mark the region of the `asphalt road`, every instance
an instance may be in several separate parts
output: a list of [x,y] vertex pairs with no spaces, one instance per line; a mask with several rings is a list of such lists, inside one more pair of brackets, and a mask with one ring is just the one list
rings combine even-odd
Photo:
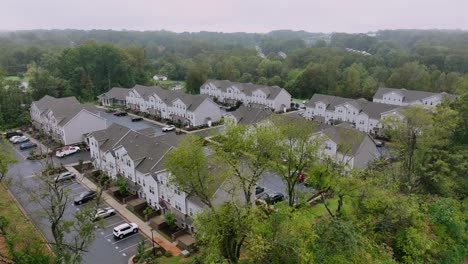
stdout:
[[[83,256],[83,263],[128,263],[128,258],[136,253],[138,243],[143,240],[149,248],[151,241],[141,234],[134,234],[126,237],[121,240],[114,239],[112,232],[114,227],[125,222],[123,218],[117,215],[96,222],[95,240]],[[29,192],[33,191],[38,185],[38,180],[35,174],[43,170],[43,164],[39,161],[34,161],[26,160],[29,150],[20,151],[15,145],[15,155],[20,162],[12,166],[7,173],[7,178],[11,179],[13,183],[9,187],[10,190],[23,207],[35,224],[47,238],[51,241],[52,237],[50,230],[50,225],[47,221],[39,203],[30,201]],[[63,184],[69,192],[71,200],[65,211],[65,219],[71,219],[74,213],[86,207],[91,206],[90,203],[78,206],[73,205],[73,197],[78,195],[82,192],[88,189],[77,181],[71,181]],[[86,160],[90,158],[88,152],[83,152],[60,159],[53,158],[55,165],[63,164],[64,165],[75,163],[80,159]],[[107,207],[107,204],[103,204],[102,207]]]

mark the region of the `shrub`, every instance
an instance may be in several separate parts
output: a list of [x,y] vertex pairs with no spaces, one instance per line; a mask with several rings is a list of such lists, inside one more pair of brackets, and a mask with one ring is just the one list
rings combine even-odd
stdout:
[[174,213],[170,212],[166,212],[164,215],[165,222],[171,227],[171,228],[175,226],[176,219]]
[[156,257],[162,257],[163,253],[161,251],[157,251],[156,253]]
[[127,191],[128,183],[124,178],[120,177],[118,177],[115,181],[115,186],[119,188],[119,191],[120,195],[124,196],[124,197],[128,195],[128,189]]
[[167,258],[172,257],[172,255],[173,255],[171,251],[167,251],[164,253],[165,257],[169,257]]

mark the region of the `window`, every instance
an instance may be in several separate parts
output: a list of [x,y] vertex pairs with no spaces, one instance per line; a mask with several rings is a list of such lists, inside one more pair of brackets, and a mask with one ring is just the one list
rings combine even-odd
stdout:
[[149,192],[152,194],[154,194],[154,187],[153,186],[149,186]]
[[189,215],[192,216],[193,216],[193,209],[191,208],[189,208]]

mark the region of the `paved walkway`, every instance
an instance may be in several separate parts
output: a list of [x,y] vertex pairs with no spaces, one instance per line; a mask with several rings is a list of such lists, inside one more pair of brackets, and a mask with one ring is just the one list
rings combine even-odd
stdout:
[[[127,209],[125,205],[123,205],[118,202],[110,195],[106,192],[102,192],[102,196],[103,200],[107,202],[110,206],[117,210],[120,215],[128,222],[132,222],[137,224],[139,228],[140,232],[150,239],[151,239],[151,228],[148,223],[143,221]],[[177,256],[181,254],[181,250],[175,246],[177,242],[172,243],[163,237],[157,232],[153,232],[154,241],[167,251],[172,251],[173,256]],[[76,169],[72,167],[78,164],[72,164],[64,167],[69,171],[74,172],[77,176],[77,180],[82,183],[91,190],[98,190],[95,184],[76,170]]]

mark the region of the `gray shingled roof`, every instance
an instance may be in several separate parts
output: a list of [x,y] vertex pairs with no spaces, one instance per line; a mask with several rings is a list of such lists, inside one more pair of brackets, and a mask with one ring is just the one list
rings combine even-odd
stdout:
[[226,92],[227,88],[233,86],[237,87],[247,95],[251,95],[253,91],[257,90],[261,90],[262,91],[266,94],[268,99],[272,99],[276,98],[279,93],[284,89],[280,87],[276,86],[268,86],[249,83],[246,83],[232,82],[228,80],[215,80],[209,79],[203,84],[205,85],[209,83],[210,83],[220,89],[224,92]]
[[174,98],[173,100],[179,99],[187,105],[187,110],[192,111],[196,110],[203,102],[209,98],[209,96],[207,95],[196,95],[181,93],[177,92],[176,94],[174,91]]
[[158,137],[151,136],[132,130],[120,125],[112,124],[110,127],[104,130],[93,132],[89,134],[97,139],[100,143],[100,149],[105,152],[113,150],[123,146],[132,160],[135,161],[136,170],[144,174],[163,169],[164,158],[170,149],[178,145],[179,141],[184,137],[173,134],[169,134]]
[[62,110],[67,108],[68,106],[80,104],[80,103],[73,95],[72,97],[56,98],[46,95],[38,101],[34,101],[33,103],[41,112],[42,113],[50,109],[51,110]]
[[235,111],[230,113],[236,118],[236,119],[238,123],[249,125],[255,124],[272,115],[273,114],[271,111],[263,109],[251,108],[242,105]]
[[135,89],[145,100],[148,100],[148,97],[153,94],[159,92],[157,91],[165,90],[158,86],[150,86],[136,85],[131,89]]
[[47,95],[46,95],[39,100],[31,103],[33,104],[39,109],[41,113],[48,109],[49,105],[55,100],[57,100],[58,99]]
[[125,100],[129,90],[130,90],[129,88],[125,88],[113,87],[112,89],[107,92],[100,95],[97,97],[99,98],[103,97],[116,99],[119,100]]
[[319,94],[315,94],[307,104],[307,106],[311,107],[315,107],[315,103],[319,102],[323,102],[327,104],[327,110],[334,111],[337,106],[345,104],[349,104],[353,106],[359,110],[359,111],[364,113],[375,119],[379,119],[381,114],[388,111],[400,108],[400,106],[371,102],[366,100],[362,98],[357,100],[353,99],[339,97]]
[[367,134],[363,132],[354,129],[339,127],[341,126],[333,126],[320,132],[325,135],[333,141],[338,145],[339,145],[338,152],[349,156],[353,156],[357,153]]
[[101,110],[95,106],[91,104],[81,104],[75,97],[55,98],[47,95],[37,101],[33,102],[39,110],[43,113],[48,111],[52,111],[53,115],[57,120],[58,124],[62,126],[64,125],[81,111],[84,109],[92,113],[96,113]]
[[334,111],[336,106],[352,101],[353,99],[346,98],[334,96],[319,94],[314,94],[312,98],[305,104],[308,106],[314,108],[316,103],[318,102],[322,102],[326,104],[327,105],[326,109],[329,110]]
[[424,91],[408,90],[403,88],[401,89],[380,87],[375,94],[373,98],[376,99],[382,99],[384,94],[391,92],[397,93],[402,95],[404,97],[403,102],[409,103],[436,95],[440,94],[444,97],[448,98],[450,100],[454,100],[456,97],[456,95],[453,95],[445,93],[446,92],[441,93],[437,93]]

